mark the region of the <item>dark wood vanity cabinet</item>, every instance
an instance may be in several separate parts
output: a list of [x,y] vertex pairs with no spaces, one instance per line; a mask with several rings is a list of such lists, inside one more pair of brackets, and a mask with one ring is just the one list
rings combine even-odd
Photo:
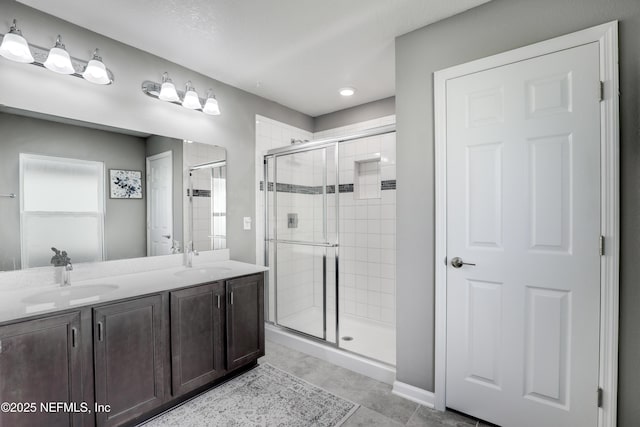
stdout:
[[[39,319],[0,325],[0,402],[38,403],[34,413],[0,411],[0,426],[105,426],[132,425],[173,406],[214,384],[232,371],[249,366],[264,354],[264,281],[263,273],[184,288],[80,309],[76,312],[50,315]],[[42,411],[39,402],[62,402],[76,405],[48,413]],[[95,405],[100,405],[109,410],[95,412]],[[82,411],[83,405],[92,412]]]
[[[11,412],[0,411],[0,426],[82,426],[82,417],[80,405],[83,400],[82,370],[89,368],[83,364],[80,342],[80,312],[59,315],[0,327],[0,402],[14,406],[9,408]],[[50,402],[60,402],[78,406],[77,412],[55,407],[44,411],[40,404],[46,405]]]
[[228,372],[253,362],[264,355],[264,289],[263,274],[202,285],[178,291],[171,292],[171,343],[172,365],[172,390],[174,396],[178,396],[208,383],[222,376]]
[[163,327],[163,299],[161,295],[157,295],[103,306],[94,309],[95,400],[97,404],[109,405],[109,411],[95,413],[97,426],[113,426],[122,424],[156,408],[164,403],[165,395],[164,387],[165,331]]
[[263,274],[226,280],[227,303],[227,343],[226,347],[227,353],[227,369],[232,370],[259,358],[265,354],[264,333],[264,285]]
[[171,328],[172,392],[173,396],[179,396],[220,378],[225,373],[224,358],[225,289],[224,282],[218,282],[171,292],[170,303]]

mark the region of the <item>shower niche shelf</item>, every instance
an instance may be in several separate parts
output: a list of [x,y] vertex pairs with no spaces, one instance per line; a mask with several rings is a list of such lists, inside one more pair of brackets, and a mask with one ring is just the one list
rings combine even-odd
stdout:
[[377,199],[381,198],[381,179],[380,156],[354,160],[354,198],[360,200],[373,199]]

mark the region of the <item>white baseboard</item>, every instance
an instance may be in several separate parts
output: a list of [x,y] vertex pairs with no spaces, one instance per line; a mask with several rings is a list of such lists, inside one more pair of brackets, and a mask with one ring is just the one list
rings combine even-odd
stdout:
[[265,338],[269,340],[320,359],[369,377],[389,385],[394,384],[395,378],[395,368],[389,365],[371,360],[343,350],[310,340],[288,332],[270,324],[265,324]]
[[399,396],[417,403],[430,408],[435,408],[435,394],[432,392],[398,381],[394,381],[393,386],[392,393]]

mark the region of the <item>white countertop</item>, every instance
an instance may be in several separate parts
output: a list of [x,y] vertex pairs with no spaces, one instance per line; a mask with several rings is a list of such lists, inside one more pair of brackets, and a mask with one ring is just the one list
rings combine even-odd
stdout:
[[193,268],[175,267],[101,278],[74,282],[72,271],[71,276],[71,287],[52,286],[2,291],[0,293],[0,323],[58,311],[72,309],[176,289],[184,287],[267,271],[268,267],[228,260],[194,266]]

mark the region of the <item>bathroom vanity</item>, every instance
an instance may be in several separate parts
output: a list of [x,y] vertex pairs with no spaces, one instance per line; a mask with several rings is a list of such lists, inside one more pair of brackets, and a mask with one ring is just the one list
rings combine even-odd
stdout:
[[133,425],[151,417],[255,365],[258,358],[264,354],[264,267],[232,261],[222,261],[192,268],[175,267],[84,281],[64,288],[56,287],[5,292],[0,307],[0,401],[13,405],[0,413],[0,426],[100,426]]

